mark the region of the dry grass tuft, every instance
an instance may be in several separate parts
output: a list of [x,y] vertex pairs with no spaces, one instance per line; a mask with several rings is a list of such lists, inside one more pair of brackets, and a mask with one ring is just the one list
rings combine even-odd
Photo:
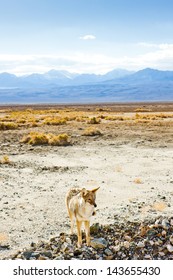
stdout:
[[87,122],[89,124],[99,124],[101,121],[99,118],[94,117],[90,118]]
[[8,156],[6,155],[5,154],[1,160],[0,159],[0,164],[11,164],[11,162]]
[[43,124],[50,125],[63,125],[67,123],[67,121],[64,117],[64,119],[56,118],[46,118],[43,123]]
[[135,178],[134,183],[137,184],[142,184],[143,183],[141,179],[139,178]]
[[60,146],[66,146],[70,144],[69,137],[67,134],[63,134],[57,135],[49,134],[48,137],[49,138],[48,143],[49,145]]
[[12,122],[0,122],[0,130],[11,130],[19,128],[18,127],[18,125]]
[[103,134],[100,132],[101,131],[94,127],[90,127],[86,129],[85,130],[82,134],[84,136],[100,136]]
[[69,137],[67,134],[53,135],[55,134],[46,134],[39,132],[30,132],[29,135],[24,136],[21,140],[21,143],[27,143],[31,145],[49,145],[62,146],[66,146],[70,144]]
[[117,115],[116,116],[114,115],[109,115],[111,116],[107,116],[106,115],[105,120],[112,121],[127,121],[133,119],[127,116]]

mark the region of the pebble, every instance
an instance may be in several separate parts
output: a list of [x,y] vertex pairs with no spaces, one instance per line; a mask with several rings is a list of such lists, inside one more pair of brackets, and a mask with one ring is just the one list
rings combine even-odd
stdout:
[[103,252],[108,256],[112,256],[113,254],[113,252],[109,249],[107,249]]
[[128,249],[130,246],[130,242],[126,241],[125,241],[123,245],[124,245],[124,247]]
[[137,247],[140,248],[144,248],[145,246],[144,242],[139,242],[138,244],[137,242]]
[[[32,242],[30,248],[17,250],[19,251],[6,259],[29,260],[107,260],[153,260],[151,259],[158,260],[162,259],[165,260],[173,260],[173,217],[169,218],[157,217],[156,219],[151,221],[147,220],[142,222],[135,222],[137,221],[130,222],[124,218],[124,221],[116,219],[115,224],[103,225],[95,224],[91,236],[91,247],[86,246],[85,233],[83,236],[82,245],[81,249],[77,247],[77,236],[64,233],[61,233],[59,236],[51,237],[49,241],[39,241],[37,244]],[[140,228],[144,229],[142,232]]]
[[107,247],[108,243],[106,240],[107,239],[101,238],[93,238],[95,239],[91,240],[91,246],[96,249],[103,249]]
[[169,227],[169,223],[167,219],[163,219],[162,221],[162,225],[163,229],[166,229],[166,231]]
[[127,235],[125,235],[124,238],[126,241],[131,241],[131,237]]
[[173,236],[170,236],[170,240],[169,238],[171,244],[173,245]]
[[171,254],[173,251],[173,246],[169,244],[167,245],[167,249]]

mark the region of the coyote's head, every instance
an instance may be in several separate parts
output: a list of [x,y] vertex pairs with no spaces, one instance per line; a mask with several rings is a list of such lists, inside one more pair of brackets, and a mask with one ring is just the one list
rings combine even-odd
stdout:
[[86,190],[84,187],[81,191],[81,194],[84,200],[95,207],[97,207],[97,205],[95,201],[96,199],[96,191],[101,187],[98,187],[92,190]]

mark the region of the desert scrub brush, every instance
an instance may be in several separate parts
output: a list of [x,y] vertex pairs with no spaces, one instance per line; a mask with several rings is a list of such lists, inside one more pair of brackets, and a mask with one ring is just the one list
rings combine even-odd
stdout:
[[101,121],[99,118],[94,117],[90,118],[87,122],[89,124],[99,124]]
[[46,134],[39,132],[30,132],[30,133],[22,138],[20,142],[23,143],[27,143],[31,145],[47,145],[62,146],[66,146],[70,144],[69,136],[66,134],[55,135],[53,134]]
[[11,130],[19,128],[18,127],[18,125],[14,123],[8,122],[0,122],[0,130]]
[[84,136],[99,136],[103,134],[100,132],[101,131],[94,127],[89,127],[87,128],[86,128],[82,134]]
[[8,156],[6,155],[5,154],[1,160],[0,158],[0,164],[11,164],[11,162]]

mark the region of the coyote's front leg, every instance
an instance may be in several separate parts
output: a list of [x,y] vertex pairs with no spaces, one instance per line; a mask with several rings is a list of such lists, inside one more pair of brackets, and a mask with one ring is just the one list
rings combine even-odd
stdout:
[[79,248],[81,247],[82,243],[82,233],[81,229],[82,223],[81,221],[76,221],[77,226],[77,230],[78,242],[77,244]]
[[85,221],[84,223],[85,227],[86,239],[87,246],[90,246],[90,222],[89,221]]

